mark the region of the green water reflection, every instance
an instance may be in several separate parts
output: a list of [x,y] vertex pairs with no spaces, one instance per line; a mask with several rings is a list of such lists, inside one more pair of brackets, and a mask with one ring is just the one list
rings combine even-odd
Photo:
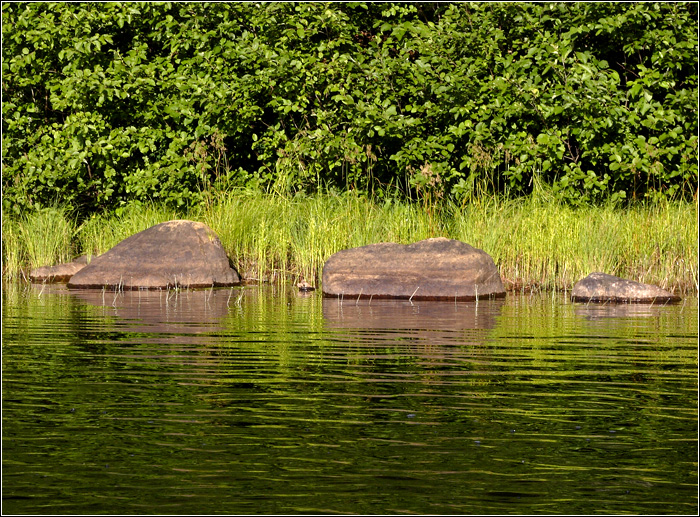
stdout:
[[278,513],[587,514],[592,513],[697,514],[697,493],[697,298],[666,307],[572,305],[561,295],[509,296],[506,300],[457,303],[332,300],[278,288],[254,287],[193,292],[69,292],[62,288],[6,286],[3,291],[3,513],[134,513],[203,514]]

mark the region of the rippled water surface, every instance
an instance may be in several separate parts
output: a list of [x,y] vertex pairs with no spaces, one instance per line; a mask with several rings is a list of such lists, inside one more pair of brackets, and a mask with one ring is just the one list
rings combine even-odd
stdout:
[[591,513],[698,514],[698,298],[666,307],[573,305],[562,295],[510,295],[505,300],[456,303],[331,299],[270,287],[170,292],[68,291],[59,287],[4,286],[2,304],[2,417],[3,513],[135,513],[144,514],[279,513],[586,514]]

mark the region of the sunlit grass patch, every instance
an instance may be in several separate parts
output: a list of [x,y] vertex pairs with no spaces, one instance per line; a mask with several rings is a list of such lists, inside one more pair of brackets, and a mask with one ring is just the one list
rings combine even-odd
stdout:
[[71,216],[62,207],[51,207],[29,214],[15,220],[3,217],[2,228],[3,256],[3,277],[10,279],[18,277],[26,277],[31,269],[46,265],[52,265],[69,261],[73,258],[75,250],[73,245],[75,225]]
[[166,207],[154,204],[139,204],[128,207],[119,214],[109,213],[93,216],[83,221],[76,231],[76,243],[81,253],[91,256],[98,255],[108,250],[126,238],[162,222],[180,218],[181,214],[174,210]]

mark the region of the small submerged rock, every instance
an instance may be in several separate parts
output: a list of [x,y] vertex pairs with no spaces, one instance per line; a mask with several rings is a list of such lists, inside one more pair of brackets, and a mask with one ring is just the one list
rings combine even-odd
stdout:
[[668,303],[680,301],[680,297],[657,286],[637,282],[598,272],[594,272],[577,283],[573,288],[571,298],[573,302],[598,303]]
[[75,259],[71,262],[50,266],[43,266],[35,269],[30,272],[30,281],[40,283],[64,283],[69,281],[71,277],[86,266],[88,261],[87,256],[83,255]]
[[408,245],[392,243],[380,243],[341,251],[331,256],[324,264],[322,286],[323,294],[327,296],[357,298],[391,298],[425,300],[473,300],[479,298],[502,297],[506,294],[498,271],[492,258],[485,252],[460,241],[440,237],[424,240]]
[[307,282],[303,280],[296,284],[300,292],[308,292],[315,291],[315,287],[311,285]]

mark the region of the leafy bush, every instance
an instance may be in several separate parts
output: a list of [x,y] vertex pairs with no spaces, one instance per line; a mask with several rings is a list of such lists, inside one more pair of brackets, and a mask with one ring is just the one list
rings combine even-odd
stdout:
[[381,193],[391,189],[432,202],[449,197],[464,201],[485,193],[528,194],[536,184],[548,185],[561,199],[574,203],[612,199],[691,198],[697,190],[697,3],[428,3],[166,3],[3,3],[3,207],[18,212],[62,202],[85,214],[151,200],[182,207],[205,202],[210,191],[248,185],[283,193],[332,187]]

